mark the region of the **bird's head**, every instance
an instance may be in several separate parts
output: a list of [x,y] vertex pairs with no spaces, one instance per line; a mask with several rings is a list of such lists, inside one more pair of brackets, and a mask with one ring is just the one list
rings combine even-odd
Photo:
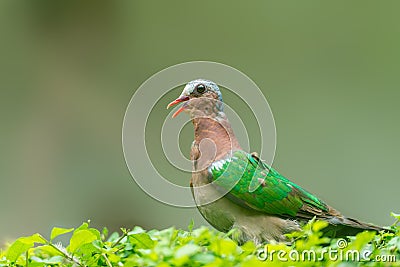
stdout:
[[222,102],[222,95],[218,86],[213,82],[208,80],[202,79],[196,79],[187,83],[182,92],[180,96],[175,100],[168,104],[167,108],[173,106],[182,102],[186,102],[172,115],[175,117],[180,113],[186,109],[190,100],[198,98],[207,98],[213,100],[218,110],[222,111],[223,107]]

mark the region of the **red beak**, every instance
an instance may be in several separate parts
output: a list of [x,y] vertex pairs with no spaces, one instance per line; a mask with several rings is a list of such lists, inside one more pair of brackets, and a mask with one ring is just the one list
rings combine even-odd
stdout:
[[[187,96],[180,96],[180,97],[168,104],[167,109],[182,102],[188,101],[189,99],[189,97]],[[172,117],[174,118],[186,108],[183,106],[181,106],[173,115]]]

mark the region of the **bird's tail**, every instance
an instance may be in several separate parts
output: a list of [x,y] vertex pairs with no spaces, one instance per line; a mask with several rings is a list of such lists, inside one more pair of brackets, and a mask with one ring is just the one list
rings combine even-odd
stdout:
[[365,230],[378,232],[383,231],[392,232],[392,230],[388,228],[377,226],[369,223],[365,223],[358,220],[351,218],[343,217],[337,218],[339,217],[334,217],[329,220],[330,225],[325,229],[325,233],[330,236],[335,237],[343,237],[353,235],[355,235],[360,232],[367,231]]

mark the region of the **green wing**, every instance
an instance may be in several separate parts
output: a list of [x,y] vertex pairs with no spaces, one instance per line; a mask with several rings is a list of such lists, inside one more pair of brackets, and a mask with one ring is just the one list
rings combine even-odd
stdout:
[[224,190],[229,190],[227,197],[238,204],[270,214],[277,215],[295,217],[301,217],[309,219],[315,216],[320,217],[332,217],[331,211],[334,211],[322,201],[313,195],[287,179],[281,175],[271,167],[261,161],[256,157],[243,151],[235,151],[230,157],[213,163],[209,168],[210,180],[216,186]]

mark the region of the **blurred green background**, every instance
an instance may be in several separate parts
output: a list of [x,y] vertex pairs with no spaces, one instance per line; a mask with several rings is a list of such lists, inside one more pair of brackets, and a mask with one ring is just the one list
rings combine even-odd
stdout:
[[[121,143],[122,120],[129,100],[139,85],[153,74],[171,65],[191,60],[208,60],[228,64],[244,72],[258,84],[267,98],[274,114],[277,128],[277,148],[274,166],[281,172],[346,214],[367,221],[382,225],[393,223],[388,213],[400,210],[398,166],[400,145],[399,105],[400,63],[400,2],[395,0],[379,1],[256,1],[235,3],[228,1],[25,1],[1,0],[0,5],[0,114],[1,118],[0,159],[0,241],[37,232],[48,234],[52,226],[75,226],[90,218],[94,226],[115,229],[140,225],[146,228],[186,227],[193,217],[197,226],[206,223],[196,210],[175,208],[159,203],[143,193],[133,181],[125,165]],[[191,138],[191,130],[185,130],[186,138]],[[167,111],[160,108],[160,116],[166,116]]]

